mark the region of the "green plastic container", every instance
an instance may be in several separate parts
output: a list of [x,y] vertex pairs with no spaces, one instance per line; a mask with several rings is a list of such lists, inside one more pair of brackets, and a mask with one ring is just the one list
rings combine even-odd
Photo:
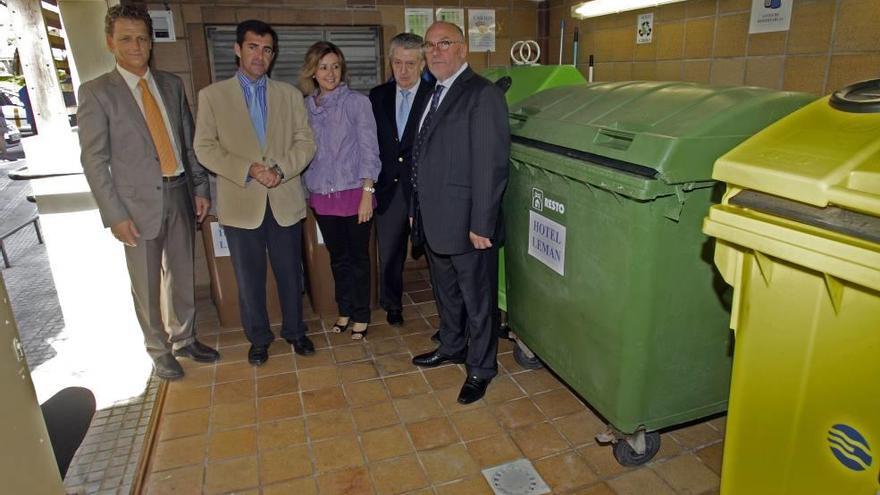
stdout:
[[[511,77],[511,84],[504,95],[509,106],[540,91],[561,86],[580,85],[586,84],[586,80],[580,72],[573,66],[548,66],[534,65],[532,66],[518,66],[486,69],[481,75],[494,82],[504,77]],[[507,311],[506,294],[505,255],[504,249],[502,246],[499,250],[499,269],[498,306],[502,311]]]
[[560,88],[544,91],[511,106],[512,168],[504,205],[507,232],[506,255],[508,319],[511,329],[528,350],[535,354],[597,410],[626,442],[618,442],[614,451],[620,462],[633,465],[648,461],[660,446],[656,432],[641,446],[627,438],[726,410],[732,354],[725,284],[712,266],[713,245],[700,229],[711,203],[721,198],[710,173],[715,159],[762,128],[811,101],[813,96],[754,88],[705,86],[687,83],[625,82]]

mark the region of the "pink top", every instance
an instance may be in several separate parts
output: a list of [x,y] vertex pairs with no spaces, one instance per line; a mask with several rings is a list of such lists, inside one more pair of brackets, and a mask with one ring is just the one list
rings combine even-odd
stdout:
[[[362,188],[358,188],[324,194],[310,193],[309,198],[309,205],[320,215],[345,217],[357,215],[361,199],[364,192]],[[374,210],[378,204],[374,196],[371,203]]]

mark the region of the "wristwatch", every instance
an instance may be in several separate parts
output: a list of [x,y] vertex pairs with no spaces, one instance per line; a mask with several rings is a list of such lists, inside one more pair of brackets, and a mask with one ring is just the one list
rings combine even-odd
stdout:
[[375,193],[375,188],[371,186],[365,186],[364,185],[363,190],[371,193]]
[[283,180],[285,176],[278,164],[274,164],[271,168],[271,170],[275,172],[278,176],[279,178]]

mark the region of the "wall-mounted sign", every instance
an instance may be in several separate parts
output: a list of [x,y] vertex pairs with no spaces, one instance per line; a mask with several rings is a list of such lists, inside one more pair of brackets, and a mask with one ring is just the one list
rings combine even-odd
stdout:
[[752,0],[752,4],[749,34],[781,31],[787,31],[790,27],[791,15],[793,0]]
[[456,8],[437,8],[435,17],[436,21],[442,21],[451,23],[457,25],[465,33],[465,26],[464,9]]
[[495,52],[495,47],[496,35],[495,10],[487,9],[468,9],[468,27],[469,49],[472,52]]
[[176,41],[174,26],[173,15],[170,10],[149,10],[149,14],[152,20],[153,34],[153,42],[172,42]]
[[637,16],[636,37],[636,44],[646,44],[652,42],[653,28],[653,13],[645,13]]
[[405,8],[405,32],[412,33],[424,37],[427,29],[434,22],[434,13],[432,8]]

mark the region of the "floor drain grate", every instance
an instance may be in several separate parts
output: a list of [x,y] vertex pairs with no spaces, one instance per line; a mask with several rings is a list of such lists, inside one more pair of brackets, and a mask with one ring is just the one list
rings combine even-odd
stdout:
[[496,495],[537,495],[546,494],[552,492],[529,461],[525,459],[521,459],[481,471]]

